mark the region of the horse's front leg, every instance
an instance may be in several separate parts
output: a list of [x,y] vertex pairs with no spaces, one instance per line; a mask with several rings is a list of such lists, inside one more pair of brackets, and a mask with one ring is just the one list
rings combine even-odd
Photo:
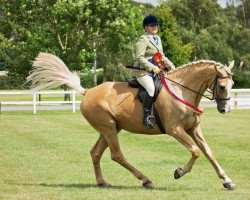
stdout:
[[176,127],[171,130],[173,131],[169,131],[169,134],[179,141],[182,144],[191,152],[192,156],[188,163],[182,167],[177,168],[174,173],[174,178],[177,179],[178,179],[187,173],[190,172],[196,160],[200,155],[200,150],[195,144],[192,139],[185,131],[182,127]]
[[223,186],[228,189],[232,189],[236,186],[235,185],[230,178],[226,175],[225,171],[224,171],[216,160],[210,148],[206,142],[202,133],[202,131],[200,127],[198,125],[197,127],[193,132],[193,134],[190,134],[193,139],[202,151],[207,158],[211,163],[213,166],[215,170],[218,175],[218,177],[224,180],[224,182]]

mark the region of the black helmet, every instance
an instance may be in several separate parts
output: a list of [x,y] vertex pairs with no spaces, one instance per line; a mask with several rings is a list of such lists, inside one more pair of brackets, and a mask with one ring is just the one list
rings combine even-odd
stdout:
[[151,14],[150,14],[146,16],[143,21],[143,29],[145,26],[152,25],[159,25],[159,23],[157,17]]

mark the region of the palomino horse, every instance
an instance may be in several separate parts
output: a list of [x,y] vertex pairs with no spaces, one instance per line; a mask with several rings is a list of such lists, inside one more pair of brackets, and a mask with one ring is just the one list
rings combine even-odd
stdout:
[[[75,73],[71,73],[63,62],[57,57],[53,55],[45,53],[40,53],[33,64],[33,69],[27,79],[27,81],[32,81],[32,87],[36,90],[45,89],[65,84],[85,96],[81,102],[80,109],[83,115],[93,128],[97,130],[100,134],[99,138],[91,150],[91,154],[97,183],[100,186],[111,186],[104,179],[101,171],[100,160],[106,148],[109,147],[112,159],[128,170],[136,177],[142,181],[142,185],[147,188],[152,188],[153,184],[150,179],[137,169],[127,162],[120,148],[118,138],[118,133],[123,129],[135,133],[140,133],[149,135],[160,134],[162,133],[156,125],[152,130],[147,128],[142,124],[143,114],[143,109],[137,95],[137,89],[129,87],[127,83],[117,82],[107,82],[90,89],[84,89],[80,84],[80,77]],[[219,177],[224,181],[224,188],[233,189],[235,185],[216,160],[212,152],[204,138],[200,126],[201,113],[196,109],[200,102],[202,94],[209,88],[212,92],[213,96],[217,103],[217,108],[220,113],[225,113],[230,111],[230,91],[233,85],[231,70],[234,64],[232,61],[228,67],[225,67],[220,64],[213,61],[198,61],[187,64],[168,73],[167,78],[176,82],[172,85],[176,95],[194,106],[193,108],[182,103],[174,98],[163,86],[155,103],[158,113],[167,134],[171,135],[187,148],[191,153],[191,158],[185,165],[176,169],[173,176],[177,179],[190,172],[196,159],[200,156],[200,149],[211,163]],[[180,84],[186,87],[182,87],[178,84]]]

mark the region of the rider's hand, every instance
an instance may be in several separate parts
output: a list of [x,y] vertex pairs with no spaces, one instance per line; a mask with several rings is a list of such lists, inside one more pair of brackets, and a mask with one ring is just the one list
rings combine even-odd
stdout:
[[174,64],[170,64],[170,66],[172,70],[175,69],[175,65]]
[[175,67],[173,63],[168,63],[167,60],[164,60],[164,67],[170,71],[171,70],[175,69]]
[[158,74],[160,71],[159,66],[158,68],[157,66],[152,69],[152,71],[155,73],[153,74]]

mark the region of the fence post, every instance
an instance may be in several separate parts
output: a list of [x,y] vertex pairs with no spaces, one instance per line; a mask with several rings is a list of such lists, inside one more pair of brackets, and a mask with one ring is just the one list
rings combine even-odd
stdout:
[[75,96],[76,92],[77,91],[73,91],[72,98],[73,114],[74,112],[75,114],[76,106],[76,100],[75,98],[76,94]]
[[33,114],[36,114],[36,93],[37,92],[33,91]]
[[235,91],[234,96],[235,101],[234,102],[234,107],[236,110],[237,106],[238,98],[237,100],[238,96],[237,91]]

